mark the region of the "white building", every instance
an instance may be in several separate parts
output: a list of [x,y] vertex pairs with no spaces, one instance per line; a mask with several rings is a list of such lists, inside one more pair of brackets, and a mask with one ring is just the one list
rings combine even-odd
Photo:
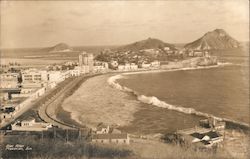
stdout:
[[40,82],[44,81],[42,82],[48,81],[48,76],[47,71],[43,70],[29,69],[30,70],[26,70],[22,72],[22,82],[24,83],[28,82],[26,83],[33,82]]
[[89,70],[92,71],[93,70],[94,62],[94,58],[93,54],[88,53],[84,52],[83,51],[80,55],[79,53],[79,65],[80,67],[85,66],[89,66]]
[[109,133],[110,129],[110,127],[109,126],[101,125],[99,126],[98,126],[96,130],[96,134],[105,134]]
[[36,122],[35,123],[35,119],[27,119],[29,120],[24,120],[20,122],[19,121],[11,125],[12,130],[21,131],[40,131],[49,130],[47,129],[52,128],[52,125],[48,123]]
[[12,94],[13,99],[14,98],[19,97],[27,97],[33,100],[34,100],[43,95],[43,93],[44,95],[46,90],[45,87],[40,87],[42,88],[22,88],[20,94]]
[[80,74],[86,74],[90,72],[90,67],[86,65],[81,65],[83,66],[77,66],[73,69],[75,70],[79,70]]
[[171,49],[168,47],[164,47],[164,51],[165,50],[167,51]]
[[70,77],[71,75],[71,74],[70,70],[64,70],[66,71],[61,71],[61,75],[64,80]]
[[123,71],[128,71],[137,70],[138,69],[138,65],[137,65],[133,63],[130,64],[128,63],[124,65],[118,65],[118,70]]
[[160,67],[160,62],[158,61],[154,61],[150,63],[151,67]]
[[80,73],[81,75],[80,69],[72,69],[74,70],[70,70],[70,75],[73,76],[80,76]]
[[150,68],[151,64],[143,62],[141,65],[142,68]]
[[18,80],[19,74],[17,73],[3,73],[5,74],[0,74],[0,82],[1,80],[0,84],[0,88],[17,88],[18,86]]
[[138,65],[134,64],[136,63],[131,63],[130,65],[130,69],[133,70],[137,70],[138,69]]
[[49,82],[54,82],[58,83],[63,81],[64,79],[65,81],[65,76],[63,76],[63,74],[59,71],[51,71],[49,72],[48,73],[48,78]]
[[125,65],[118,65],[118,70],[122,71],[125,70]]
[[97,61],[94,63],[93,70],[95,72],[104,72],[108,70],[108,63],[107,62],[103,62]]

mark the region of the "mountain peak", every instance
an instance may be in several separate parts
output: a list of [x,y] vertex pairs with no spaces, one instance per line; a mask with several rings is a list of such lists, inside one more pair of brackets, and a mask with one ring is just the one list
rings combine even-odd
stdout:
[[215,29],[215,30],[208,32],[203,36],[197,40],[194,41],[185,45],[184,47],[187,49],[200,50],[220,49],[224,49],[237,48],[240,46],[240,43],[229,35],[225,30],[221,29]]
[[70,46],[65,43],[59,43],[55,45],[56,46],[51,47],[49,52],[69,52],[74,50],[70,47]]
[[215,29],[214,32],[222,33],[226,33],[227,32],[223,29]]
[[137,51],[145,49],[153,49],[163,47],[168,47],[172,49],[175,49],[175,46],[171,44],[167,43],[164,42],[160,40],[155,38],[150,37],[144,40],[139,41],[117,48],[117,50],[122,51],[129,51],[127,50],[133,51]]

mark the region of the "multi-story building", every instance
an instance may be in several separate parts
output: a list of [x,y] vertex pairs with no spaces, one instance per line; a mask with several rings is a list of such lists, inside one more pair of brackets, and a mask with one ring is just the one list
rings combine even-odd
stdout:
[[82,66],[83,64],[83,57],[85,53],[86,55],[86,52],[82,52],[81,54],[80,52],[78,59],[79,57],[79,66]]
[[93,54],[89,54],[89,53],[84,52],[80,54],[79,55],[79,64],[80,68],[82,66],[89,66],[89,69],[92,70],[93,70],[94,62],[94,58]]
[[29,69],[31,70],[27,70],[23,72],[22,73],[22,82],[24,83],[28,82],[26,83],[33,82],[44,82],[48,81],[48,78],[47,71],[43,70]]

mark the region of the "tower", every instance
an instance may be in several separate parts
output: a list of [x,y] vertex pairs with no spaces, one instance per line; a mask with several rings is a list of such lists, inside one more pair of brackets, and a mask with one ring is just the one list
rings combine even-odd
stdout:
[[79,54],[79,66],[82,66],[84,63],[83,58],[84,60],[84,56],[88,54],[84,51],[83,52]]

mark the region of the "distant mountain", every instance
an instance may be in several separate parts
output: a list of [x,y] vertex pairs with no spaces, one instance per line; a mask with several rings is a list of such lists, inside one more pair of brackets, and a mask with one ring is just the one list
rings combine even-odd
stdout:
[[73,48],[72,48],[68,45],[64,43],[60,43],[52,47],[48,48],[48,52],[53,52],[51,53],[56,52],[70,52],[74,51]]
[[113,50],[124,51],[136,51],[148,49],[152,49],[168,47],[173,50],[175,50],[176,49],[174,45],[172,44],[166,43],[158,39],[150,38],[148,38],[148,39],[140,41],[134,42],[134,43],[123,46],[121,46]]
[[236,40],[233,38],[222,29],[214,29],[216,30],[207,33],[203,36],[197,40],[194,41],[185,45],[184,48],[189,49],[200,50],[204,50],[209,49],[207,50],[225,49],[236,48],[240,47],[240,43]]

